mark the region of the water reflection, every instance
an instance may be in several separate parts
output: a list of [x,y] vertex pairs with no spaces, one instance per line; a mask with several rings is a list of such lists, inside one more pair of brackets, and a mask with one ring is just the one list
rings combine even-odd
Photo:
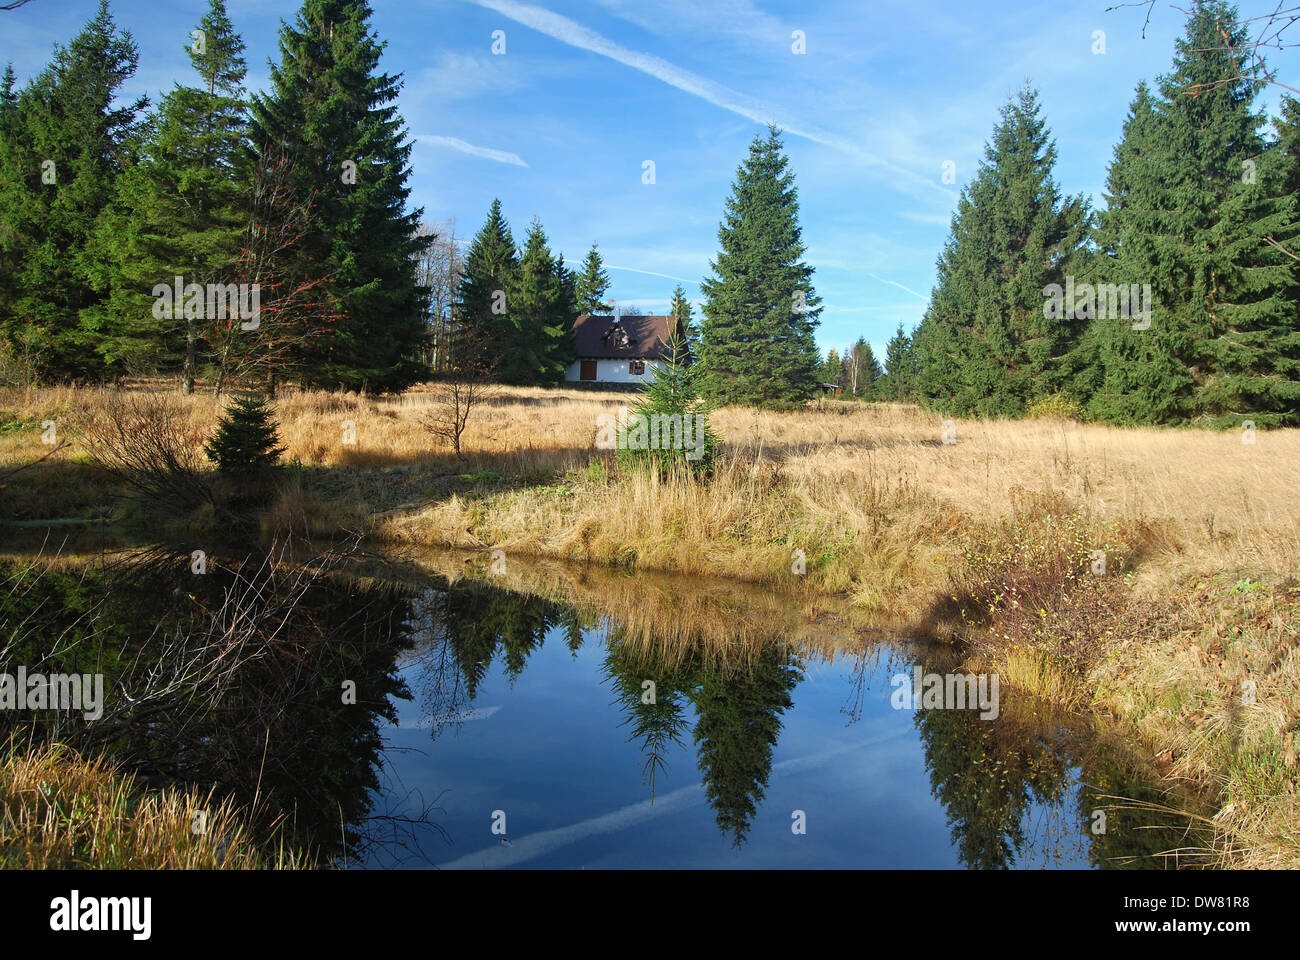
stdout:
[[287,843],[313,849],[324,861],[359,852],[374,790],[384,731],[395,716],[393,698],[410,697],[395,669],[399,653],[410,645],[407,598],[391,585],[347,583],[335,575],[346,556],[334,550],[298,562],[283,550],[236,548],[206,552],[200,574],[191,552],[157,548],[101,565],[46,567],[21,561],[5,563],[3,672],[24,664],[28,673],[103,672],[107,701],[103,717],[92,723],[64,712],[0,713],[3,732],[55,738],[85,752],[104,752],[148,784],[193,786],[255,806],[263,824],[279,823]]
[[[538,808],[562,824],[561,788],[543,778],[586,750],[581,777],[610,782],[610,803],[624,796],[626,750],[634,750],[644,799],[654,805],[666,778],[676,785],[666,817],[685,817],[682,787],[700,786],[715,833],[732,853],[704,862],[820,866],[957,865],[986,870],[1028,865],[1159,866],[1154,854],[1187,843],[1169,818],[1117,809],[1102,795],[1164,800],[1142,782],[1147,769],[1122,738],[1104,735],[1089,718],[1066,717],[1006,695],[998,721],[980,720],[978,710],[891,711],[883,680],[920,662],[928,672],[937,651],[901,647],[828,615],[818,601],[751,588],[540,566],[488,581],[460,557],[402,563],[347,547],[320,551],[296,545],[210,549],[198,574],[189,548],[158,548],[108,563],[42,564],[5,560],[3,670],[100,671],[113,691],[103,719],[90,724],[66,714],[0,714],[6,732],[23,728],[109,755],[152,783],[194,785],[256,805],[264,823],[280,822],[289,842],[311,847],[326,864],[445,862],[448,841],[472,848],[486,840],[466,825],[487,816],[437,806],[444,785],[405,786],[454,759],[472,780],[506,792],[485,804]],[[788,847],[793,831],[768,823],[758,850],[746,854],[773,782],[774,766],[804,786],[793,799],[839,829],[835,846]],[[532,786],[514,785],[497,762],[455,746],[461,728],[472,722],[511,724],[506,763],[540,770]],[[574,683],[568,701],[527,707],[532,671]],[[811,779],[806,758],[776,759],[789,739],[817,744],[826,769]],[[661,831],[624,856],[609,863],[634,867],[667,842]],[[397,722],[403,700],[417,712],[418,753]],[[946,840],[928,827],[920,797],[928,793],[946,823]],[[509,709],[480,700],[500,675]],[[604,751],[602,726],[625,738],[625,751]],[[698,838],[690,817],[673,829]],[[608,708],[590,699],[599,689]]]

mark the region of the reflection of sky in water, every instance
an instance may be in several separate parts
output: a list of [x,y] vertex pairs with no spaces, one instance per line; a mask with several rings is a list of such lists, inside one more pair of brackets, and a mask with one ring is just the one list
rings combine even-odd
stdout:
[[[701,782],[691,720],[680,746],[672,744],[651,805],[640,742],[629,742],[624,713],[601,666],[606,653],[599,630],[590,634],[575,656],[554,629],[511,686],[498,655],[472,703],[458,706],[464,721],[446,726],[433,741],[416,666],[403,671],[417,698],[397,703],[401,726],[389,730],[383,782],[390,813],[398,813],[403,796],[420,797],[442,809],[430,818],[445,829],[450,845],[429,828],[417,831],[419,851],[406,865],[454,868],[543,867],[639,868],[746,867],[769,868],[960,868],[943,805],[933,797],[921,742],[911,711],[891,708],[889,677],[900,668],[882,663],[870,669],[854,723],[848,715],[857,698],[854,660],[812,665],[790,694],[795,705],[783,713],[770,776],[744,844],[737,850],[718,826]],[[1027,840],[1016,865],[1086,867],[1087,843],[1072,789],[1066,792],[1063,809],[1031,804],[1022,824]],[[490,832],[494,810],[506,811],[508,846]],[[806,812],[806,835],[790,831],[795,809]]]

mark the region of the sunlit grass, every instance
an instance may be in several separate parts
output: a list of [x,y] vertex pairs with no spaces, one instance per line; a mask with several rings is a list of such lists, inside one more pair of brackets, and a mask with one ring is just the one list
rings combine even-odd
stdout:
[[0,766],[0,869],[300,869],[308,865],[301,855],[278,844],[279,830],[259,837],[244,813],[229,801],[215,802],[212,796],[172,789],[150,791],[103,759],[85,759],[58,743],[25,748],[11,743]]

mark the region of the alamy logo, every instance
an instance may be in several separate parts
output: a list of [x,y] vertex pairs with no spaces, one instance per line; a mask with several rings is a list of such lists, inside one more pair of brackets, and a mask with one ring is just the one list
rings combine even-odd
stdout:
[[684,414],[638,413],[630,415],[626,406],[620,406],[617,415],[601,414],[596,417],[597,433],[595,444],[598,449],[655,450],[686,450],[686,460],[698,460],[703,456],[707,418],[702,414]]
[[911,678],[904,674],[896,674],[891,679],[891,686],[896,688],[891,696],[891,705],[896,709],[981,709],[980,719],[993,720],[999,716],[999,678],[997,674],[951,674],[923,673],[921,666],[917,665]]
[[1043,312],[1044,319],[1138,319],[1131,327],[1136,330],[1148,330],[1151,324],[1152,289],[1150,284],[1100,284],[1095,287],[1087,283],[1076,286],[1073,276],[1067,276],[1065,285],[1047,284],[1042,291],[1045,300]]
[[151,939],[151,897],[81,897],[78,890],[73,889],[69,897],[56,897],[51,902],[50,930],[58,932],[96,931],[130,931],[136,941]]
[[205,286],[197,283],[184,284],[183,277],[177,275],[172,286],[161,282],[154,286],[152,291],[155,301],[152,312],[155,319],[201,319],[214,320],[236,318],[243,320],[240,328],[247,331],[257,329],[260,324],[260,284],[224,284],[210,283]]
[[16,674],[0,673],[0,710],[32,710],[83,711],[86,720],[93,721],[101,718],[103,710],[103,674],[28,674],[24,666],[18,666]]

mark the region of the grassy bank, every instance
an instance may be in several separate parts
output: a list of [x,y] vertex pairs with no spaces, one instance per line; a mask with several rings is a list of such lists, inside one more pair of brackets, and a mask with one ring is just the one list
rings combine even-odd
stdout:
[[[471,419],[459,461],[422,427],[429,396],[416,390],[396,399],[294,392],[276,402],[282,440],[293,467],[261,521],[263,530],[330,534],[346,528],[412,546],[593,562],[637,570],[731,578],[781,588],[782,596],[838,596],[885,627],[957,643],[970,664],[996,669],[1009,683],[1074,709],[1101,708],[1138,733],[1170,777],[1196,783],[1213,797],[1219,853],[1233,865],[1300,865],[1294,739],[1300,718],[1299,605],[1294,577],[1300,566],[1300,429],[1260,433],[1247,445],[1240,433],[1187,429],[1124,429],[1059,421],[956,421],[956,444],[941,442],[941,418],[912,407],[825,402],[792,414],[724,408],[712,418],[726,445],[712,482],[619,474],[608,451],[595,449],[596,417],[634,399],[626,395],[559,390],[506,389]],[[56,389],[0,397],[0,475],[46,454],[40,424],[53,418],[69,446],[0,483],[0,516],[35,523],[98,523],[157,532],[160,522],[144,507],[118,504],[112,480],[90,463],[80,437],[111,400],[112,392]],[[182,399],[185,442],[199,445],[213,430],[220,407],[208,395]],[[199,537],[215,523],[201,514],[169,520]]]
[[252,827],[246,813],[227,802],[215,803],[211,796],[172,790],[150,791],[102,759],[88,760],[55,743],[33,748],[9,748],[0,764],[0,869],[302,869],[307,861],[276,844],[274,829],[266,837]]

